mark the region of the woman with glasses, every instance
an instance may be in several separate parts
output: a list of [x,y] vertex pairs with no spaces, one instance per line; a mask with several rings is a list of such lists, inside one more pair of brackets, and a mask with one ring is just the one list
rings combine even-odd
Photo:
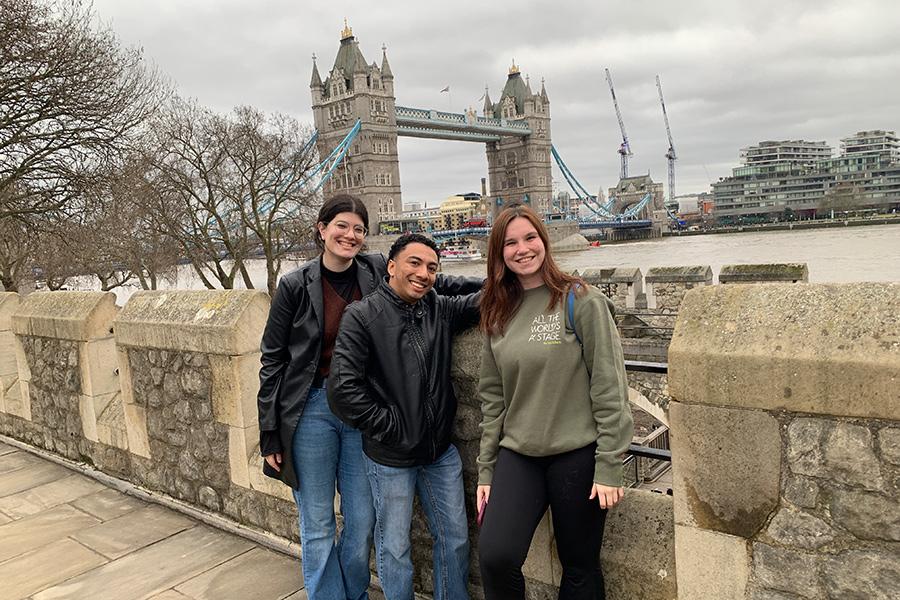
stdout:
[[[291,486],[298,507],[305,587],[310,600],[356,600],[368,598],[369,557],[375,519],[372,496],[365,470],[360,432],[343,424],[329,409],[325,389],[335,340],[344,308],[373,291],[386,272],[386,259],[380,254],[360,254],[368,229],[368,212],[360,198],[344,194],[327,199],[318,213],[315,238],[321,255],[282,277],[273,298],[261,345],[260,389],[258,399],[261,450],[265,472]],[[441,294],[464,294],[480,289],[481,280],[439,277],[435,287]],[[336,544],[335,488],[340,494],[344,528]]]

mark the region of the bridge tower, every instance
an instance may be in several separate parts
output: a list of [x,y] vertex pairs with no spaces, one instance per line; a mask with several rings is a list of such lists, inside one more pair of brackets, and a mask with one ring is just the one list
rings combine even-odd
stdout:
[[314,57],[310,87],[315,125],[319,132],[317,147],[321,159],[325,159],[360,118],[362,127],[347,155],[325,186],[326,196],[343,191],[360,197],[368,209],[372,233],[378,233],[378,224],[382,221],[397,218],[402,210],[395,109],[394,80],[384,46],[381,67],[375,63],[367,64],[351,29],[345,21],[335,61],[325,80],[321,79]]
[[514,61],[509,70],[507,80],[498,102],[492,103],[486,89],[485,96],[484,117],[498,119],[502,122],[518,120],[526,122],[531,132],[529,136],[501,136],[499,142],[487,142],[486,147],[490,187],[491,213],[493,217],[504,207],[517,202],[529,204],[539,215],[550,211],[552,191],[551,184],[551,157],[550,102],[542,80],[540,93],[533,93],[529,81],[522,78],[518,67]]

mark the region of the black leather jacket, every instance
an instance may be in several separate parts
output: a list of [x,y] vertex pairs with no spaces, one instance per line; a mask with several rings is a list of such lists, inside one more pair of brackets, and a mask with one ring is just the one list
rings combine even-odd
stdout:
[[[283,459],[279,478],[294,489],[299,486],[293,466],[291,443],[311,386],[316,376],[321,350],[324,320],[320,258],[316,257],[282,277],[272,301],[261,344],[260,388],[257,399],[261,437],[265,432],[278,431]],[[386,260],[382,254],[360,255],[356,257],[358,282],[362,296],[371,293],[386,273]],[[444,294],[465,294],[481,289],[482,279],[439,276],[435,286]]]
[[341,420],[362,431],[364,451],[373,461],[390,466],[403,467],[430,464],[448,448],[457,406],[450,376],[453,334],[478,322],[480,293],[454,297],[438,296],[433,290],[412,306],[399,298],[383,280],[374,293],[348,307],[344,314],[335,345],[327,387],[330,408]]

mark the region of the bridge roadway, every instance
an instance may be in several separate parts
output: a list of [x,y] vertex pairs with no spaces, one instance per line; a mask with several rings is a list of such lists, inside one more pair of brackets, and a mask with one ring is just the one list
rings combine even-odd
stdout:
[[[26,599],[39,600],[82,598],[94,600],[232,600],[239,597],[260,600],[307,600],[299,559],[266,548],[247,539],[206,525],[181,513],[112,488],[92,478],[22,448],[0,441],[0,596],[6,600]],[[378,590],[369,590],[370,599],[384,600]],[[152,500],[154,495],[143,493]]]
[[395,115],[398,128],[398,135],[402,136],[477,142],[499,142],[502,136],[528,137],[532,133],[525,120],[508,120],[477,116],[474,112],[465,114],[445,112],[435,110],[396,106]]

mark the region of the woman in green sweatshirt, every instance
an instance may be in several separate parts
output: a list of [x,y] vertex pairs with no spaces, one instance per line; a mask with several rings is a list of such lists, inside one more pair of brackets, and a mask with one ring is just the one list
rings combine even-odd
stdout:
[[[546,228],[532,209],[516,205],[502,211],[493,224],[488,247],[488,275],[481,304],[481,330],[486,334],[479,385],[483,416],[476,504],[484,516],[479,541],[480,562],[486,600],[526,598],[522,569],[533,534],[547,507],[551,507],[557,549],[563,569],[559,599],[604,599],[599,557],[606,512],[623,497],[622,455],[633,437],[622,348],[614,323],[612,303],[596,289],[561,271],[551,257]],[[567,325],[567,295],[571,289],[575,295],[573,311],[574,329]]]

